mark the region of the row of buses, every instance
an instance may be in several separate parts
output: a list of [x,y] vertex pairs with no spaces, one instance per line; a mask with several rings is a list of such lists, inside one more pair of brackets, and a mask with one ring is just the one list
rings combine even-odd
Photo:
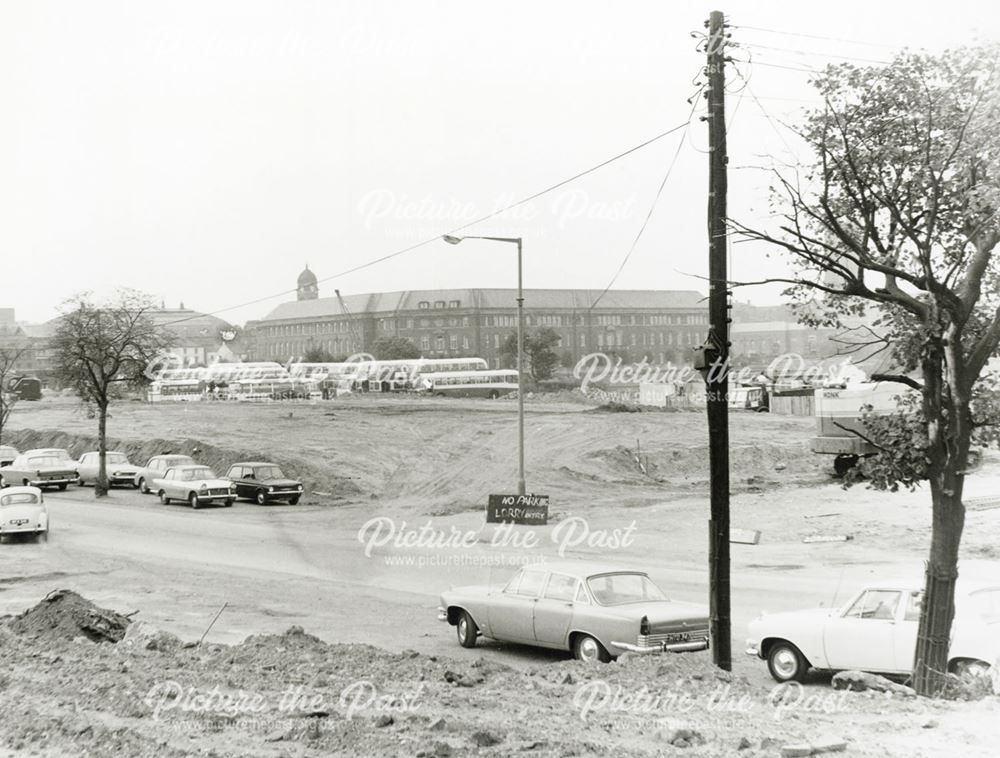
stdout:
[[440,396],[483,397],[496,398],[517,390],[518,374],[516,370],[490,369],[483,358],[446,358],[441,359],[389,360],[364,360],[339,363],[291,363],[284,365],[274,362],[220,363],[198,368],[169,368],[159,371],[148,388],[147,398],[151,403],[211,399],[262,402],[286,399],[329,399],[341,394],[356,392],[421,392]]

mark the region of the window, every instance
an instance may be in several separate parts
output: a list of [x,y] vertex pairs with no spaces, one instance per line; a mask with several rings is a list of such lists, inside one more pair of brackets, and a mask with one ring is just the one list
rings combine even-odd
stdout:
[[494,334],[494,348],[499,350],[500,346],[500,336],[497,332],[497,334]]
[[465,350],[469,350],[470,348],[470,341],[468,336],[463,336],[462,341],[462,349]]
[[450,349],[454,351],[458,349],[458,339],[457,335],[452,334],[449,339]]
[[420,301],[418,304],[418,309],[427,309],[431,306],[430,305],[429,301]]
[[448,304],[449,309],[450,308],[459,308],[460,306],[460,301],[458,300],[450,300]]
[[445,346],[445,341],[444,336],[438,335],[435,340],[435,346],[437,351],[443,351]]
[[590,600],[585,588],[582,582],[578,587],[576,595],[575,602],[581,604],[590,604]]
[[414,319],[410,318],[406,320],[406,325],[408,329],[413,329],[414,327]]
[[576,578],[567,575],[557,574],[552,574],[550,578],[544,594],[544,598],[567,602],[572,602],[576,588]]
[[469,317],[465,316],[463,317],[462,318],[462,326],[467,328],[470,324],[469,319]]
[[579,337],[579,345],[582,349],[586,347],[586,335],[584,334],[580,334]]
[[430,341],[428,335],[423,335],[420,339],[420,346],[423,351],[428,351],[430,347]]
[[445,308],[445,301],[441,300],[438,300],[434,302],[434,308]]
[[906,611],[905,609],[904,621],[919,621],[923,591],[912,591],[908,593]]
[[529,571],[527,570],[522,572],[521,578],[516,590],[516,595],[531,597],[537,597],[544,583],[546,575],[544,571]]
[[893,620],[900,600],[901,592],[897,591],[877,590],[869,590],[862,595],[851,607],[844,616],[848,618],[884,620]]

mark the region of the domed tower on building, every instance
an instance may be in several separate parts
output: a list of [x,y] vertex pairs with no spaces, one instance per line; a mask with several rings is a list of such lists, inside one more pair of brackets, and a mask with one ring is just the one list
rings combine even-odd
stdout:
[[314,300],[318,298],[318,280],[314,273],[309,268],[307,264],[306,267],[300,274],[297,281],[297,300],[301,301],[306,300]]

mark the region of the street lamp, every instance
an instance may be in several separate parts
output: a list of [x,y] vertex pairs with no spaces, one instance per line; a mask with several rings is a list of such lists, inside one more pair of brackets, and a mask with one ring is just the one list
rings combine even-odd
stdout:
[[526,495],[525,479],[524,450],[524,406],[523,375],[523,302],[522,275],[522,238],[515,238],[484,236],[460,236],[444,235],[442,239],[449,244],[456,245],[466,239],[477,239],[511,243],[516,244],[517,250],[518,283],[517,288],[517,306],[518,310],[517,329],[518,406],[518,495]]

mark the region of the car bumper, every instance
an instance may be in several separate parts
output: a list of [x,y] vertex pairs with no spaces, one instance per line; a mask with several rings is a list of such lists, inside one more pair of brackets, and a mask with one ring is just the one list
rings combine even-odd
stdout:
[[448,616],[446,608],[442,607],[438,607],[437,612],[437,619],[442,622],[448,622]]
[[663,643],[653,646],[646,645],[642,646],[630,643],[617,642],[613,641],[611,645],[626,652],[641,654],[653,654],[667,652],[686,652],[704,650],[709,648],[709,640],[707,639],[694,640],[682,642],[673,642]]
[[747,639],[746,645],[745,654],[756,657],[761,657],[760,652],[760,648],[759,641]]
[[39,488],[72,484],[78,483],[79,479],[75,476],[70,478],[51,479],[41,480],[33,480],[29,481],[29,485]]

